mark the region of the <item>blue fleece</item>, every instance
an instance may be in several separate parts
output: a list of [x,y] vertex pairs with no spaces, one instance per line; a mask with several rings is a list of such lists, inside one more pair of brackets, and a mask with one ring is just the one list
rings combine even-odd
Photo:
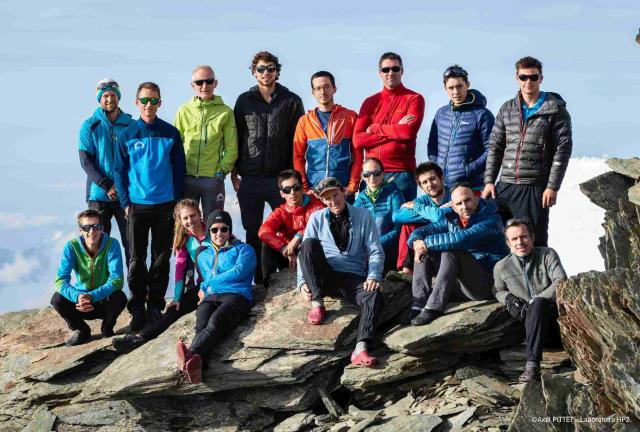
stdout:
[[375,204],[364,191],[360,191],[353,205],[355,207],[363,208],[370,212],[374,220],[380,234],[380,240],[386,251],[388,247],[394,247],[397,249],[400,230],[400,226],[395,224],[393,220],[393,213],[399,210],[404,201],[397,187],[393,184],[384,184],[375,202]]
[[114,183],[114,176],[115,154],[117,150],[117,136],[134,122],[131,115],[121,112],[115,121],[111,123],[100,106],[94,111],[93,115],[84,121],[80,129],[78,141],[78,148],[81,165],[87,174],[87,200],[109,202],[113,202],[106,193]]
[[523,123],[526,123],[531,116],[538,111],[541,106],[546,99],[546,93],[543,91],[541,91],[538,99],[534,105],[529,108],[523,100],[521,105],[522,109]]
[[[419,223],[423,224],[431,222],[437,222],[441,220],[449,213],[453,211],[450,207],[443,208],[436,204],[430,196],[425,194],[418,197],[413,201],[414,204],[413,209],[402,207],[393,213],[393,221],[398,225]],[[450,200],[450,192],[445,187],[445,195],[442,200],[441,205],[447,204]]]
[[123,131],[118,138],[119,150],[116,155],[115,180],[120,203],[124,209],[132,203],[141,204],[160,204],[181,199],[185,173],[185,157],[181,137],[177,129],[170,124],[156,117],[155,122],[148,124],[140,119]]

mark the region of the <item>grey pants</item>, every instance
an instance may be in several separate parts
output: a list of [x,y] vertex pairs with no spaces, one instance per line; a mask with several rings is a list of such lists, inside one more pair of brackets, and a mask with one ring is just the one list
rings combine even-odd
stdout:
[[214,177],[204,177],[186,176],[184,186],[184,197],[193,199],[197,202],[201,202],[203,214],[205,220],[210,213],[215,210],[224,210],[225,190],[224,182]]
[[[483,300],[492,298],[493,274],[469,253],[464,251],[454,250],[443,252],[435,252],[429,251],[425,260],[419,263],[415,263],[412,287],[413,299],[412,309],[422,309],[425,305],[428,309],[443,311],[451,298],[457,300]],[[432,284],[432,278],[436,274],[436,282]]]

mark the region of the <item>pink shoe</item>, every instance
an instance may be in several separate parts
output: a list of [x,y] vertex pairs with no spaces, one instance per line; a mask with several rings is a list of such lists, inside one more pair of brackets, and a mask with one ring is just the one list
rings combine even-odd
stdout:
[[188,349],[182,340],[178,340],[176,348],[177,358],[177,366],[180,371],[184,371],[186,362],[192,357],[192,353]]
[[184,371],[187,377],[192,384],[198,384],[202,382],[202,363],[201,358],[199,354],[193,354],[186,362]]
[[321,325],[324,321],[326,317],[326,310],[324,306],[316,306],[312,307],[308,313],[308,323],[312,325]]
[[363,350],[357,355],[352,354],[351,359],[351,363],[354,365],[361,365],[366,367],[370,367],[375,365],[378,363],[378,359],[368,354],[367,350]]

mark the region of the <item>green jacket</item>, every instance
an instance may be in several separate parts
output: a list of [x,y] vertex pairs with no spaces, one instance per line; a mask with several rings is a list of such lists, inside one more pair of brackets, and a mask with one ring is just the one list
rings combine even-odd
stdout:
[[227,175],[232,169],[238,156],[237,133],[233,110],[224,104],[221,96],[214,96],[213,100],[202,101],[198,98],[194,97],[180,107],[176,115],[174,123],[182,136],[186,159],[186,174],[192,176],[214,177],[219,171]]
[[493,292],[496,299],[503,304],[508,293],[528,301],[535,297],[540,297],[555,300],[556,289],[558,284],[568,278],[555,250],[547,247],[535,247],[531,254],[521,259],[513,253],[500,260],[494,267],[494,285]]

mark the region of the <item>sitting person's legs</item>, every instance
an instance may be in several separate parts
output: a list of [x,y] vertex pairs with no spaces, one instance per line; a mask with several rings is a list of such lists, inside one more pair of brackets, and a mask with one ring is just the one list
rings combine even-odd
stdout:
[[288,268],[289,264],[288,260],[285,256],[271,248],[267,244],[263,243],[261,251],[261,260],[262,272],[264,280],[264,285],[268,287],[268,279],[271,274],[276,272],[276,271]]

